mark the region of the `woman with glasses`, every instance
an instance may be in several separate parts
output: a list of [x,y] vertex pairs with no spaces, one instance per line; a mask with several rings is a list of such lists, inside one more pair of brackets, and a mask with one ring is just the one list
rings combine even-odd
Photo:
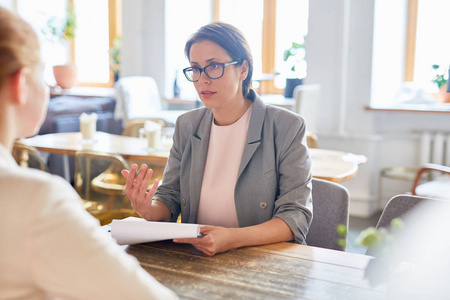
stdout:
[[173,240],[180,243],[190,243],[205,254],[210,255],[239,247],[293,240],[298,243],[304,243],[312,217],[311,181],[310,160],[305,142],[305,121],[299,116],[286,110],[271,106],[266,106],[250,87],[253,70],[253,61],[248,44],[241,32],[233,26],[223,23],[212,23],[199,29],[186,43],[185,52],[191,66],[183,70],[187,80],[192,81],[205,107],[188,112],[178,118],[174,135],[174,140],[160,187],[157,180],[147,192],[153,171],[143,164],[139,170],[136,164],[121,173],[127,178],[126,192],[130,199],[133,207],[144,219],[155,221],[176,221],[181,212],[181,222],[205,224],[201,229],[202,238]]
[[160,284],[143,269],[135,258],[128,255],[100,229],[99,222],[86,212],[79,197],[71,185],[61,178],[41,171],[19,167],[11,154],[14,142],[18,138],[28,137],[36,134],[45,117],[49,95],[48,89],[43,78],[43,66],[38,38],[31,26],[10,11],[0,7],[0,190],[1,194],[0,229],[0,299],[179,299],[173,292]]

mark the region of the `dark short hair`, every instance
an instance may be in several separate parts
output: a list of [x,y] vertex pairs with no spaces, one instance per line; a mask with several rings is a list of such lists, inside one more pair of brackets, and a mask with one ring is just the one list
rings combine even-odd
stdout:
[[185,55],[189,60],[190,50],[193,44],[199,42],[206,40],[212,41],[224,49],[233,60],[239,61],[242,63],[245,59],[247,62],[249,67],[248,74],[242,85],[243,96],[247,98],[251,85],[253,70],[253,60],[249,45],[246,39],[240,30],[230,24],[219,22],[215,22],[210,24],[209,24],[202,27],[189,38],[185,46]]

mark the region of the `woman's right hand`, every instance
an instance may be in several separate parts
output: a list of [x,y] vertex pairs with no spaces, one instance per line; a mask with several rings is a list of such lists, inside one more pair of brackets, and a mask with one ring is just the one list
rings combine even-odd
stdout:
[[129,170],[122,170],[121,173],[126,179],[126,186],[125,191],[130,200],[132,208],[143,218],[149,220],[153,219],[152,216],[152,199],[155,194],[158,187],[159,181],[158,179],[155,179],[153,184],[151,188],[147,191],[150,182],[153,174],[153,170],[149,168],[144,163],[140,168],[138,173],[138,166],[134,163]]

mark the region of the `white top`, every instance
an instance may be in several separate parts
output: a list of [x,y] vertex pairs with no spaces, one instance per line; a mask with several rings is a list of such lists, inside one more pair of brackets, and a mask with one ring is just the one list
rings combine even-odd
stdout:
[[234,193],[238,172],[246,141],[252,106],[250,106],[246,113],[236,122],[227,126],[219,126],[212,123],[208,151],[202,184],[197,220],[198,224],[204,224],[228,227],[239,227],[236,210]]
[[160,284],[143,269],[135,258],[127,254],[112,240],[103,233],[98,222],[84,210],[79,197],[70,185],[61,178],[41,171],[19,167],[7,149],[0,143],[0,188],[1,194],[0,225],[0,299],[178,299],[174,293]]

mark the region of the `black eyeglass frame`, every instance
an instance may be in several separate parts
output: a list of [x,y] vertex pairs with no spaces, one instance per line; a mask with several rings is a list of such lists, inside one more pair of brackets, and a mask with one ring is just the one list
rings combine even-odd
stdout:
[[[227,63],[220,63],[214,62],[208,65],[203,68],[195,67],[188,67],[182,70],[187,80],[191,82],[196,82],[200,80],[202,72],[204,72],[208,78],[213,79],[218,79],[222,77],[224,75],[225,67],[229,65],[241,64],[242,62],[242,60],[238,60]],[[223,66],[222,67],[222,73],[220,76],[216,77],[211,77],[206,71],[207,68],[214,64]],[[197,80],[192,80],[187,76],[186,72],[192,71],[195,69],[196,69],[200,72],[199,77]]]

